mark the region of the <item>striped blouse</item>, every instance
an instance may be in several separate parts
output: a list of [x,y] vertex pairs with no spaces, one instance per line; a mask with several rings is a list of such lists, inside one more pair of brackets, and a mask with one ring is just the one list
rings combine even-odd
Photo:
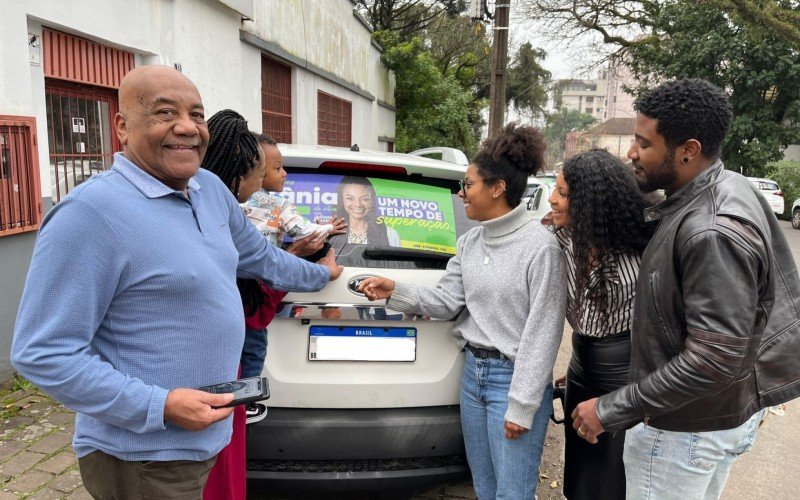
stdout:
[[[603,323],[597,303],[584,299],[581,311],[571,311],[576,297],[576,268],[573,248],[571,239],[565,230],[561,229],[556,232],[556,237],[566,257],[568,285],[568,293],[567,320],[575,332],[592,337],[602,337],[630,330],[632,319],[632,309],[641,257],[637,252],[629,252],[616,257],[613,262],[614,266],[608,273],[608,282],[606,286],[608,291],[607,318]],[[590,282],[596,279],[595,270],[590,277]],[[585,296],[589,292],[584,291]]]

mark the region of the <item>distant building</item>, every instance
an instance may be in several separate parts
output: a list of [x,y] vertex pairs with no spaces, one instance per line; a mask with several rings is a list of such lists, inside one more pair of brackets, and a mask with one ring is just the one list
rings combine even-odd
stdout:
[[606,106],[603,118],[605,120],[616,118],[635,118],[636,113],[633,107],[635,96],[624,91],[623,87],[633,88],[637,86],[637,81],[628,67],[622,64],[616,65],[612,64],[607,72],[606,98]]
[[635,118],[612,118],[584,132],[574,132],[567,135],[565,147],[565,160],[578,153],[587,151],[591,149],[604,149],[623,160],[627,162],[627,153],[634,139],[634,130]]
[[554,102],[556,107],[562,106],[571,109],[575,109],[592,116],[598,120],[603,120],[605,115],[606,107],[607,89],[608,81],[604,79],[590,80],[571,79],[557,81],[555,88]]
[[783,151],[784,157],[783,159],[787,160],[791,160],[800,162],[800,145],[790,145]]

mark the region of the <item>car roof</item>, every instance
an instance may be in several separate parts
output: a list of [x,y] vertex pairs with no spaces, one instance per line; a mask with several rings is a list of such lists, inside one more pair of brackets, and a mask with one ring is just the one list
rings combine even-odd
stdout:
[[405,169],[408,174],[417,174],[427,177],[450,179],[458,180],[463,179],[467,166],[429,158],[401,153],[394,153],[368,150],[352,151],[347,148],[316,145],[277,144],[287,166],[310,168],[317,168],[325,162],[364,164],[401,167]]
[[777,185],[777,182],[773,180],[766,178],[747,177],[748,180],[752,182],[769,182],[773,183]]
[[527,182],[528,186],[533,185],[541,185],[545,183],[539,179],[538,176],[529,176]]

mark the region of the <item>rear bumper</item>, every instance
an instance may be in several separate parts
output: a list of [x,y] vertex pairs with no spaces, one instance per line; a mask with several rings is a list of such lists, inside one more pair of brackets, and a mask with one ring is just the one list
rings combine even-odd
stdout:
[[441,407],[355,410],[329,410],[270,408],[266,420],[247,426],[248,482],[253,489],[282,489],[328,491],[398,488],[419,488],[460,480],[468,477],[458,405]]

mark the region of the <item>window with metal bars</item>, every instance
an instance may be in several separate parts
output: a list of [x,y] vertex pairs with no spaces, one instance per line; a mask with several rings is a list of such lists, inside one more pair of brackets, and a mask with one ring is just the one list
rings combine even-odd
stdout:
[[291,67],[262,55],[262,131],[277,141],[283,143],[292,143],[292,110],[291,87]]
[[36,123],[34,117],[0,116],[0,236],[38,230],[41,222],[42,214],[41,194],[39,176],[38,153],[36,147]]
[[113,163],[113,154],[122,149],[113,127],[113,119],[118,109],[118,101],[116,92],[105,88],[73,83],[47,78],[45,82],[45,91],[50,159],[50,172],[53,202],[57,203],[66,196],[68,192],[94,174],[110,168]]
[[347,147],[351,147],[352,103],[323,92],[318,90],[318,144],[323,145]]

